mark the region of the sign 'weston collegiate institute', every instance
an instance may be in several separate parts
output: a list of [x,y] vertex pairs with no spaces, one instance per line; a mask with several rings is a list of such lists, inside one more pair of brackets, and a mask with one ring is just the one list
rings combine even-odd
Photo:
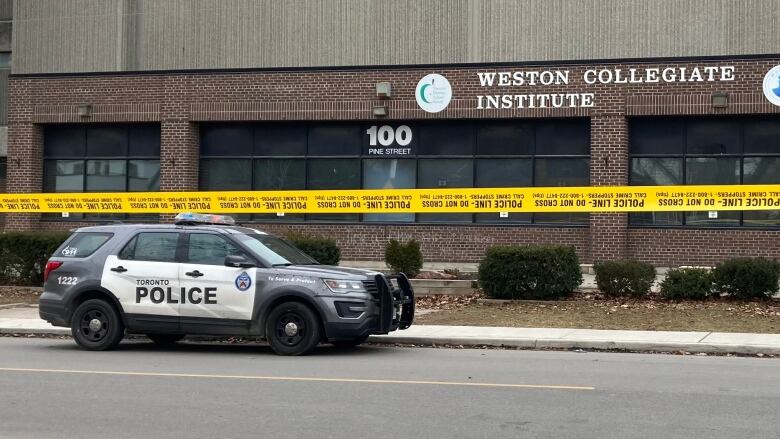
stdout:
[[[657,67],[620,69],[587,69],[579,79],[580,83],[591,86],[597,84],[633,84],[656,83],[713,82],[735,81],[734,66],[706,66],[693,68],[679,67],[661,68]],[[587,108],[596,106],[595,92],[560,93],[487,94],[477,96],[477,109],[543,108],[582,107]],[[522,87],[570,85],[573,76],[569,70],[499,71],[478,73],[480,87]]]

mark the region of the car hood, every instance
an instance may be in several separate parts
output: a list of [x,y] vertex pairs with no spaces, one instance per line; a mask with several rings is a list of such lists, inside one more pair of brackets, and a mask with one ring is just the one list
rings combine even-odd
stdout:
[[284,267],[277,267],[280,273],[323,278],[347,279],[356,280],[362,280],[371,279],[376,275],[381,273],[375,271],[346,267],[322,265],[292,265]]

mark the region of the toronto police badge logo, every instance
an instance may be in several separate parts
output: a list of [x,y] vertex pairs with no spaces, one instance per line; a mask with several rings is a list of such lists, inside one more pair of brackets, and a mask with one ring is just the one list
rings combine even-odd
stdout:
[[235,283],[236,287],[241,291],[245,291],[250,288],[252,283],[251,278],[246,272],[243,272],[236,278]]

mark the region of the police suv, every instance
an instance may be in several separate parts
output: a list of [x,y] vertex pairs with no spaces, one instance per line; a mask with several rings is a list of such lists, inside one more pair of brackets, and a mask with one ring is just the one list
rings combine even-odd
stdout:
[[374,271],[322,265],[286,241],[254,229],[236,226],[232,217],[186,213],[177,215],[175,225],[108,225],[80,228],[58,249],[45,266],[44,290],[39,303],[40,317],[54,325],[69,327],[77,344],[87,350],[104,350],[114,348],[126,333],[145,334],[158,344],[174,343],[186,335],[255,336],[266,338],[274,351],[281,355],[307,355],[322,341],[344,346],[356,346],[373,334],[383,334],[411,326],[414,314],[414,294],[406,275],[386,276]]

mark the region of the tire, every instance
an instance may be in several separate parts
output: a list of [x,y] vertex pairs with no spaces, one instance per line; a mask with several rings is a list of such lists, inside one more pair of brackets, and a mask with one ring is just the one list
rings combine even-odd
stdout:
[[119,314],[111,304],[101,299],[89,299],[77,307],[71,319],[71,333],[77,345],[86,350],[95,351],[109,350],[115,348],[124,336],[124,325]]
[[358,337],[354,339],[348,340],[337,340],[330,342],[335,346],[339,348],[353,348],[363,343],[368,339],[369,335],[363,335],[365,336]]
[[146,334],[147,337],[156,344],[161,346],[170,345],[175,343],[179,341],[185,337],[185,334]]
[[270,312],[266,324],[266,337],[273,351],[279,355],[305,355],[313,351],[319,342],[321,337],[320,321],[318,315],[307,306],[299,302],[287,302],[279,305]]

